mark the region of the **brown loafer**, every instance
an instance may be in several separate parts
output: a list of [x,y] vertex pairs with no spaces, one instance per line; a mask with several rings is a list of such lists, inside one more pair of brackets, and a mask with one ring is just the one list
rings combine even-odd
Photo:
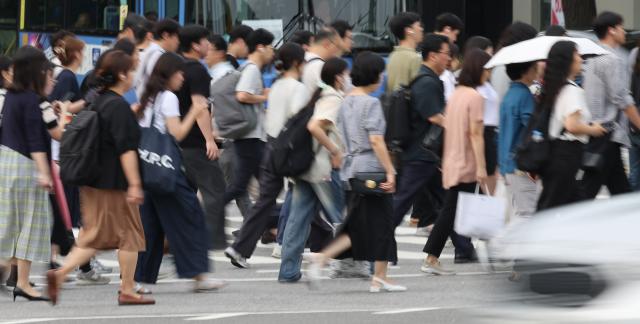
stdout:
[[59,285],[57,281],[56,270],[48,270],[46,274],[47,284],[47,289],[48,295],[53,306],[57,304],[58,293],[59,291]]
[[128,294],[120,294],[118,297],[118,305],[122,306],[127,305],[153,305],[155,304],[155,300],[151,298],[147,297],[143,297],[141,294],[140,297],[138,297],[132,296]]

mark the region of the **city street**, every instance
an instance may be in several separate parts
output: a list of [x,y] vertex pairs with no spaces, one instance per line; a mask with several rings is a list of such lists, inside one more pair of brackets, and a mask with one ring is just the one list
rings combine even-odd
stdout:
[[[499,282],[507,280],[507,272],[489,274],[479,265],[453,265],[453,248],[449,243],[442,254],[443,265],[459,272],[455,276],[439,277],[423,274],[419,270],[424,255],[421,251],[427,238],[415,236],[415,228],[404,226],[397,229],[399,264],[390,269],[391,277],[400,284],[408,286],[409,291],[404,293],[385,293],[373,294],[368,292],[369,281],[358,279],[326,279],[321,281],[321,290],[311,291],[304,281],[296,284],[281,284],[276,281],[280,260],[270,257],[273,246],[260,244],[250,261],[251,269],[238,269],[232,266],[220,251],[210,255],[214,269],[212,277],[227,280],[228,286],[219,292],[204,294],[191,293],[191,282],[173,277],[162,280],[156,285],[149,285],[157,302],[155,306],[117,307],[116,296],[118,273],[108,274],[112,281],[108,286],[78,286],[72,282],[64,285],[59,303],[55,308],[44,302],[29,302],[18,298],[14,304],[8,293],[0,295],[0,324],[61,322],[66,323],[167,323],[182,322],[243,323],[407,323],[411,322],[432,323],[469,323],[474,321],[464,317],[468,311],[488,305],[499,297],[491,292]],[[230,210],[228,234],[240,225],[241,218],[235,208]],[[100,262],[117,270],[116,253],[106,253],[99,256]],[[44,282],[44,265],[34,265],[33,278],[41,286]],[[160,272],[171,272],[174,266],[166,259]]]

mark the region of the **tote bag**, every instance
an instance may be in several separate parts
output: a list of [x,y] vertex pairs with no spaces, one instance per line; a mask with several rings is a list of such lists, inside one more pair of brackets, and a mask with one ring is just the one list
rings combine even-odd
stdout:
[[141,127],[141,137],[138,150],[140,158],[142,180],[144,189],[156,193],[163,194],[167,194],[175,192],[176,184],[181,171],[182,162],[180,149],[176,141],[170,134],[162,133],[154,127],[155,113],[155,104],[152,113],[151,127]]
[[496,236],[503,228],[505,224],[506,208],[506,200],[502,198],[483,195],[479,195],[479,186],[477,186],[475,193],[460,192],[457,203],[454,227],[456,233],[465,236],[488,240]]

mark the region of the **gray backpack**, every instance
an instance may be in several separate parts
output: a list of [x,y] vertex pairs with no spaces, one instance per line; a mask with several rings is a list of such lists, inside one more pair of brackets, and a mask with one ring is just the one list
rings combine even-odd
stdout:
[[214,113],[214,117],[218,132],[221,137],[231,139],[239,139],[246,135],[256,128],[258,121],[258,114],[253,105],[241,103],[236,98],[236,86],[240,79],[243,70],[246,65],[239,70],[234,70],[225,75],[211,85],[210,94],[215,109]]

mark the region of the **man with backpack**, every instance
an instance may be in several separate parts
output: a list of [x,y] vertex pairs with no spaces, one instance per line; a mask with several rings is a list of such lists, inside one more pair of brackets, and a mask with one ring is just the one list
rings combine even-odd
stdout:
[[422,25],[419,14],[411,12],[402,12],[392,18],[389,23],[389,28],[393,34],[398,40],[398,46],[396,46],[389,56],[387,67],[387,76],[386,93],[389,94],[401,85],[408,85],[417,75],[420,69],[422,62],[420,55],[416,50],[417,46],[423,41],[424,34]]
[[314,41],[305,55],[306,64],[303,71],[302,77],[302,81],[307,88],[308,94],[313,94],[318,87],[319,82],[321,81],[320,74],[325,61],[331,58],[339,56],[342,51],[341,48],[342,40],[339,34],[334,28],[328,27],[320,30],[315,36]]
[[[400,224],[413,203],[417,194],[435,177],[439,177],[439,157],[436,152],[429,152],[423,148],[423,141],[431,129],[435,127],[441,127],[444,119],[443,112],[445,105],[443,85],[439,78],[445,69],[450,60],[449,51],[449,40],[445,36],[430,34],[425,37],[422,46],[422,54],[423,62],[417,77],[408,86],[410,94],[409,111],[410,134],[405,143],[399,143],[403,148],[401,160],[402,170],[398,182],[398,190],[394,197],[394,221],[396,226]],[[402,107],[393,107],[397,109]]]

